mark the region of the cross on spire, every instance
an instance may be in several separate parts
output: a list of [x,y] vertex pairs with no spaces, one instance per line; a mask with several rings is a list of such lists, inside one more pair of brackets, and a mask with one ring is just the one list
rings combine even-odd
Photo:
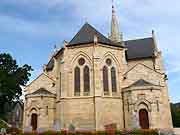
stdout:
[[114,8],[114,0],[112,0],[112,8]]

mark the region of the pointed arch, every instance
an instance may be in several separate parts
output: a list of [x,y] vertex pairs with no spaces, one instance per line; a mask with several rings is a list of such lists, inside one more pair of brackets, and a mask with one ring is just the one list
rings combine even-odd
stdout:
[[77,53],[76,53],[73,58],[71,62],[71,65],[75,65],[73,63],[77,61],[78,58],[83,57],[86,61],[87,59],[87,61],[92,68],[92,61],[90,57],[85,53],[81,51]]
[[74,95],[76,96],[80,96],[80,68],[79,67],[75,67],[74,72]]
[[111,81],[112,89],[112,93],[116,93],[117,91],[117,84],[116,75],[116,71],[115,67],[112,67],[111,70]]
[[108,58],[110,58],[111,59],[114,64],[115,62],[115,65],[114,66],[119,68],[116,68],[118,72],[119,72],[119,71],[122,67],[119,62],[118,59],[114,56],[115,55],[110,52],[106,52],[108,53],[105,53],[102,59],[101,65],[103,65],[101,67],[105,66],[104,65],[104,61]]
[[152,109],[151,106],[151,102],[149,102],[149,101],[145,99],[140,99],[142,100],[138,100],[135,105],[135,111],[139,111],[137,110],[142,109],[142,106],[144,106],[150,113]]
[[83,72],[84,76],[83,74],[84,82],[84,93],[85,95],[89,95],[90,89],[90,74],[89,67],[86,65],[83,70]]
[[108,75],[108,69],[105,65],[103,68],[103,86],[104,94],[107,95],[109,94],[109,88]]

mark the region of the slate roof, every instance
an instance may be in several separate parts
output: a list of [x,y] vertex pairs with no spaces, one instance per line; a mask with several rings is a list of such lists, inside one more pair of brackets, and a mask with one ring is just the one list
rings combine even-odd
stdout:
[[[90,24],[86,23],[85,23],[81,29],[79,31],[69,43],[67,46],[72,46],[81,45],[94,42],[94,36],[96,35],[98,38],[98,42],[104,44],[119,47],[127,48],[127,50],[126,54],[127,60],[141,59],[148,58],[152,58],[154,57],[154,53],[155,47],[154,40],[152,37],[140,39],[131,40],[123,41],[123,43],[115,43],[113,42],[109,39],[99,32],[93,27]],[[53,69],[54,65],[54,61],[52,58],[47,65],[47,71],[51,71]],[[59,50],[55,56],[56,57],[61,51],[62,53],[64,49],[63,47],[60,51]]]
[[41,88],[36,91],[32,93],[26,95],[34,95],[38,94],[51,95],[56,95],[50,92],[44,88]]
[[93,27],[90,24],[86,23],[84,25],[74,37],[69,43],[68,46],[77,45],[89,43],[93,43],[94,41],[94,36],[96,35],[98,39],[98,42],[101,43],[110,45],[114,46],[118,46],[123,47],[119,42],[118,44],[116,43],[117,44],[114,43],[109,39],[99,32]]
[[161,85],[156,85],[142,79],[139,80],[129,86],[128,87],[128,88],[131,87],[146,86],[159,86]]
[[54,59],[52,57],[51,59],[47,65],[46,69],[47,71],[51,71],[54,67]]
[[127,49],[127,59],[129,60],[133,59],[146,58],[152,58],[154,55],[154,51],[155,47],[153,38],[151,37],[149,38],[140,39],[132,40],[124,41],[125,47],[127,47],[128,51]]
[[[47,71],[52,71],[54,67],[55,62],[54,61],[53,57],[49,60],[49,61],[46,68]],[[53,56],[55,57],[57,57],[57,56],[62,54],[64,50],[64,47],[63,47],[57,51]]]

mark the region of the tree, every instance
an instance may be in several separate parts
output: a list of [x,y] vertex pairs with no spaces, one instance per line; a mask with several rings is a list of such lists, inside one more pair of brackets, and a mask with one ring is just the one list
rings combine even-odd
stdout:
[[9,54],[5,53],[0,53],[0,118],[4,119],[5,117],[6,109],[8,104],[12,104],[13,102],[14,101],[19,99],[19,98],[22,94],[22,86],[25,86],[29,80],[29,78],[31,75],[30,73],[32,70],[31,66],[30,66],[26,64],[22,66],[17,65],[16,60],[12,58],[13,57]]
[[171,104],[171,110],[173,125],[175,127],[180,127],[180,106],[179,108],[180,104],[180,103],[178,104]]

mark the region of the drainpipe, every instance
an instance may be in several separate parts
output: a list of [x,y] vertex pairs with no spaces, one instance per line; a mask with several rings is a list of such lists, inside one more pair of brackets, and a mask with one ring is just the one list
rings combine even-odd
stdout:
[[125,114],[124,99],[124,92],[122,90],[121,95],[122,93],[122,98],[123,110],[123,120],[124,130],[126,127]]
[[96,35],[94,35],[94,39],[93,48],[92,54],[93,68],[93,96],[94,110],[94,121],[95,131],[96,129],[96,107],[95,94],[95,71],[94,60],[95,46],[97,44],[98,40]]

